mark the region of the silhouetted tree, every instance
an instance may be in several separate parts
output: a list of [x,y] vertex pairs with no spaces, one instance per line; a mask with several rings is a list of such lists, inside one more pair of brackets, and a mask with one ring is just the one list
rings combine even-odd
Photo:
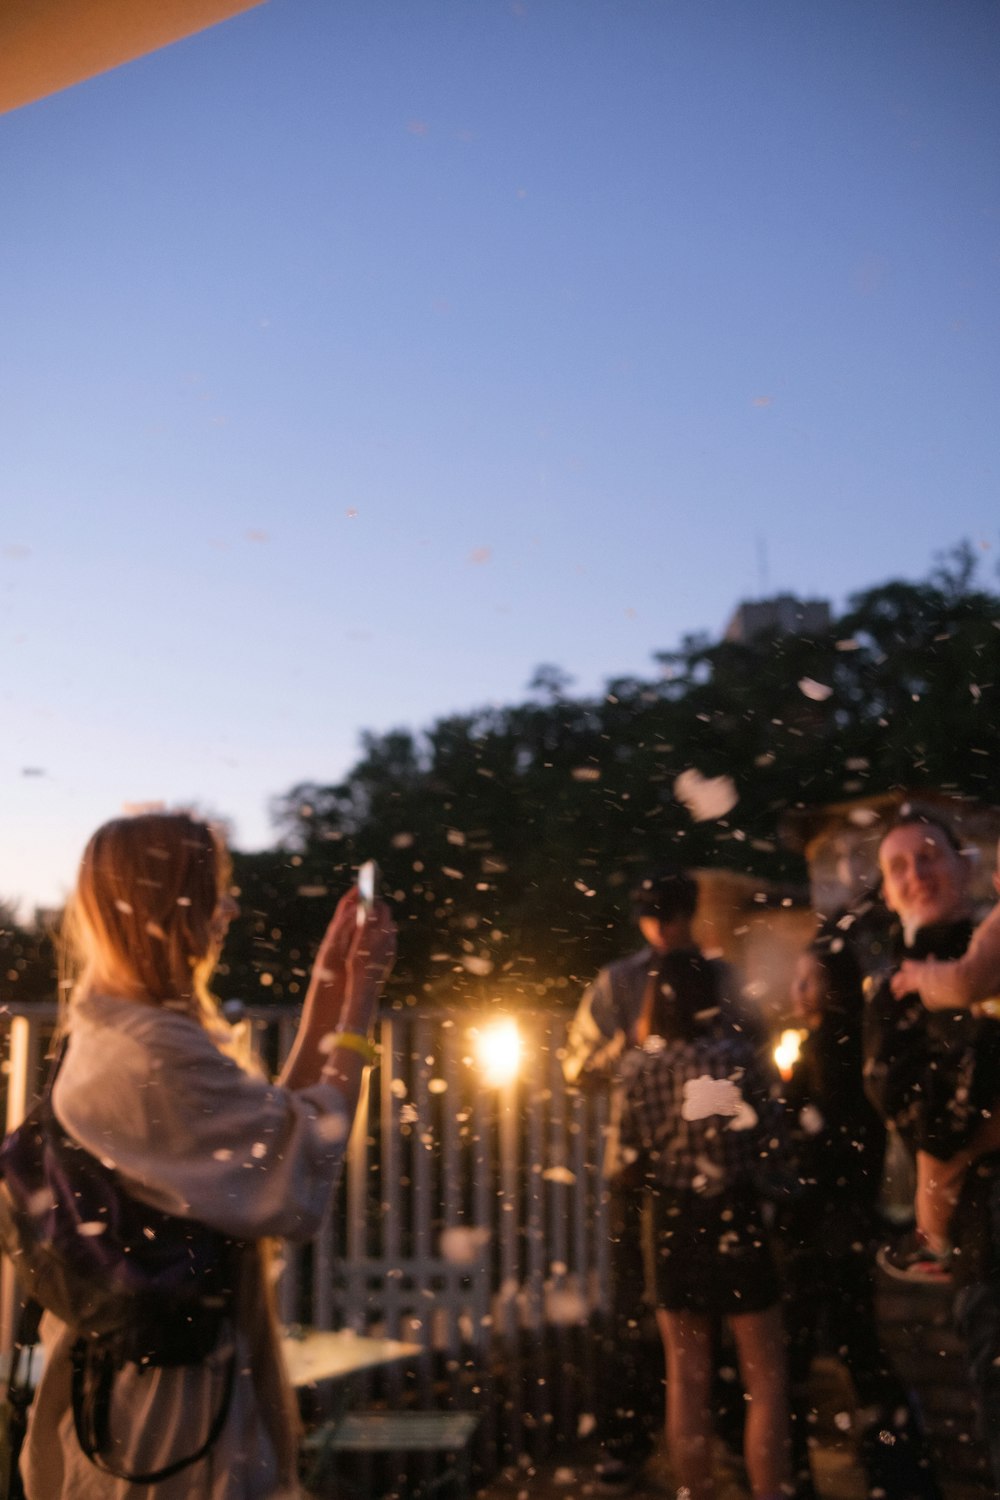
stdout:
[[10,904],[0,901],[0,1003],[4,1004],[55,999],[57,977],[56,955],[52,936],[47,928],[37,923],[25,924],[18,920],[14,909]]
[[[340,784],[300,784],[275,803],[280,848],[236,860],[245,909],[219,987],[250,999],[300,997],[308,964],[333,901],[365,857],[377,857],[401,924],[400,958],[392,988],[397,999],[440,993],[573,997],[577,984],[627,938],[627,889],[642,866],[670,857],[699,867],[718,865],[776,879],[804,879],[800,860],[781,846],[778,827],[787,810],[893,789],[947,788],[988,801],[1000,801],[1000,598],[980,584],[973,549],[964,546],[941,559],[926,582],[891,581],[853,595],[846,610],[822,635],[763,635],[743,644],[689,635],[677,650],[658,654],[654,676],[613,680],[601,696],[569,698],[570,680],[555,667],[538,668],[524,703],[440,718],[419,736],[405,729],[363,737],[361,758]],[[726,815],[695,822],[674,791],[684,771],[732,779],[738,799]]]

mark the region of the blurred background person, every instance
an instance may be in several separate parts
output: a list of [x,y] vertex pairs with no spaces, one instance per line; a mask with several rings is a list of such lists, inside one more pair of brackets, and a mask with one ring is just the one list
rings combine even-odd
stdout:
[[[633,1484],[662,1432],[664,1368],[661,1341],[652,1313],[653,1275],[649,1257],[652,1229],[646,1165],[634,1148],[624,1152],[620,1136],[622,1101],[620,1066],[623,1053],[648,1038],[663,965],[678,955],[694,955],[710,974],[718,1007],[726,1025],[760,1028],[746,1013],[735,972],[722,960],[701,956],[694,934],[699,892],[695,878],[677,866],[661,865],[642,878],[631,892],[632,914],[645,946],[602,969],[584,993],[569,1030],[564,1072],[569,1084],[609,1090],[609,1127],[603,1168],[607,1184],[610,1240],[610,1309],[601,1348],[602,1367],[608,1372],[597,1422],[603,1449],[594,1474],[598,1483],[607,1488],[626,1488]],[[738,1410],[738,1421],[729,1422],[741,1440],[743,1408],[742,1393],[731,1384],[717,1391],[716,1409]]]
[[[850,1373],[858,1406],[867,1413],[859,1447],[872,1494],[881,1489],[887,1500],[939,1497],[914,1406],[880,1341],[875,1308],[874,1260],[880,1229],[878,1207],[886,1148],[886,1129],[864,1091],[862,1048],[863,993],[860,966],[840,934],[819,938],[799,956],[791,988],[792,1019],[805,1033],[785,1085],[785,1104],[799,1191],[781,1210],[779,1221],[791,1383],[793,1452],[797,1500],[811,1500],[815,1493],[809,1464],[808,1433],[814,1415],[809,1392],[810,1367],[825,1337]],[[879,1433],[891,1432],[894,1443],[880,1442]]]

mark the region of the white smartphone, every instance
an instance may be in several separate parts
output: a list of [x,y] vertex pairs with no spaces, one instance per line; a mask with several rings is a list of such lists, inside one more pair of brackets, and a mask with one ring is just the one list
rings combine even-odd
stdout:
[[373,860],[367,860],[358,868],[357,885],[359,897],[357,921],[360,927],[372,911],[377,894],[379,879],[379,872],[377,863]]

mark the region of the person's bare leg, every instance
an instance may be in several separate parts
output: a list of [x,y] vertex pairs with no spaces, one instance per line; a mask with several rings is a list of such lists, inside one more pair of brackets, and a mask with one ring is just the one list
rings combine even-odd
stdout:
[[776,1305],[766,1311],[733,1316],[728,1320],[736,1343],[739,1365],[748,1400],[744,1444],[744,1456],[754,1500],[780,1500],[791,1493],[790,1433],[785,1341],[780,1306]]
[[687,1489],[691,1500],[707,1500],[713,1493],[710,1404],[712,1363],[711,1325],[707,1318],[688,1312],[674,1312],[658,1308],[657,1319],[665,1351],[667,1371],[666,1396],[666,1430],[671,1463],[678,1489]]

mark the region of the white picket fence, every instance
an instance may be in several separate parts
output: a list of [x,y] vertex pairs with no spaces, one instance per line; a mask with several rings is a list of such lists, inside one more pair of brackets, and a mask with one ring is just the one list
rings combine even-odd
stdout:
[[[384,1013],[380,1027],[381,1064],[373,1072],[349,1145],[345,1175],[315,1243],[289,1253],[280,1291],[284,1320],[326,1327],[378,1328],[450,1355],[469,1348],[484,1351],[584,1325],[603,1305],[607,1266],[606,1207],[600,1177],[605,1121],[605,1101],[565,1088],[559,1063],[566,1018],[562,1013],[520,1011],[514,1017],[520,1042],[520,1061],[506,1081],[495,1082],[480,1052],[496,1014],[409,1010]],[[4,1057],[7,1129],[18,1123],[44,1076],[45,1055],[55,1022],[55,1006],[9,1006]],[[275,1069],[290,1047],[297,1017],[279,1007],[248,1010],[256,1051]],[[5,1266],[3,1348],[9,1343],[12,1289]]]

